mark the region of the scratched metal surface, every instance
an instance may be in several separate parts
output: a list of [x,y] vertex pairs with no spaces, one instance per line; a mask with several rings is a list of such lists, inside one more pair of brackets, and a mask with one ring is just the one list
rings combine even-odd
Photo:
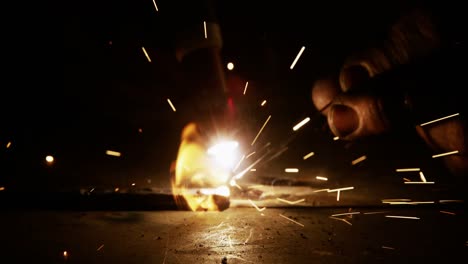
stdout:
[[[82,212],[77,211],[63,212],[53,211],[3,212],[0,221],[2,228],[0,254],[7,264],[32,261],[36,263],[226,263],[392,263],[434,261],[445,263],[464,263],[467,258],[468,249],[467,242],[466,215],[462,207],[419,207],[411,206],[394,208],[329,208],[268,208],[260,212],[254,208],[230,208],[222,212],[154,211],[104,211]],[[414,217],[414,219],[388,218],[388,215]],[[331,215],[350,212],[355,214],[331,217]],[[67,258],[62,254],[67,250]]]

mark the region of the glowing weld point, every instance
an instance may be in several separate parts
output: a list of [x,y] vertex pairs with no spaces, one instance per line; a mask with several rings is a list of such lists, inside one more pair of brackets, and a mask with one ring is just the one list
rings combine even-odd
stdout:
[[279,214],[280,216],[298,225],[304,227],[304,225],[303,224],[296,221],[283,215],[284,214]]
[[291,71],[292,70],[302,54],[305,49],[304,45],[300,50],[293,62],[290,67]]
[[437,154],[432,156],[432,158],[436,158],[440,157],[445,156],[456,154],[457,154],[460,152],[457,150],[453,151],[452,151],[444,153]]
[[247,91],[248,85],[248,81],[247,81],[244,88],[243,95],[245,95]]
[[157,12],[159,11],[157,6],[155,0],[153,0],[153,3],[155,8]]
[[271,117],[271,115],[269,115],[267,119],[264,123],[263,125],[259,131],[254,139],[251,144],[253,146],[256,141],[264,128],[270,119]]
[[6,145],[7,150],[9,147],[10,149],[11,143],[11,142],[8,142]]
[[316,178],[317,180],[328,181],[328,178],[320,176],[316,176]]
[[304,198],[299,200],[293,201],[289,201],[281,198],[277,198],[277,200],[285,203],[292,204],[290,205],[296,204],[302,202],[306,201],[305,200]]
[[362,156],[356,159],[351,162],[352,165],[355,165],[365,160],[366,160],[367,157],[365,155],[363,156]]
[[261,104],[261,106],[263,106],[268,102],[265,100],[263,100]]
[[285,172],[290,173],[298,173],[299,171],[299,169],[295,168],[287,168],[286,167]]
[[175,113],[176,111],[176,109],[170,99],[168,97],[167,101],[170,106]]
[[116,151],[108,150],[106,152],[107,155],[112,156],[120,157],[121,155],[121,153]]
[[297,131],[299,129],[304,125],[310,121],[310,118],[308,117],[306,118],[293,127],[293,131]]
[[347,224],[352,226],[352,223],[351,223],[345,219],[341,218],[337,218],[337,217],[330,216],[330,218],[337,220],[342,221],[346,223],[347,223]]
[[456,113],[454,114],[440,118],[427,122],[426,122],[422,124],[420,124],[421,127],[429,124],[441,121],[449,118],[454,117],[459,115],[459,113]]
[[427,182],[427,181],[422,171],[419,172],[419,173],[421,181],[423,182]]
[[316,153],[313,152],[311,152],[309,153],[303,157],[303,160],[305,160],[311,157]]
[[400,169],[396,169],[396,172],[407,172],[416,171],[420,171],[420,168],[402,168]]
[[207,32],[206,21],[202,22],[204,23],[204,36],[206,40],[207,38]]
[[403,216],[389,215],[385,215],[385,217],[390,218],[408,219],[414,220],[418,220],[420,219],[419,217]]
[[142,49],[149,63],[150,62],[151,64],[151,60],[147,52],[143,46]]
[[252,206],[260,212],[264,211],[266,208],[267,207],[260,208],[249,199],[248,200],[252,205]]

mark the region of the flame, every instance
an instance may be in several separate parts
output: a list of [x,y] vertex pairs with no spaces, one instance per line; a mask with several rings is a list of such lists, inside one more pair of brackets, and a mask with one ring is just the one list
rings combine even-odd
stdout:
[[201,136],[198,126],[194,123],[190,123],[182,130],[181,140],[176,161],[171,165],[172,183],[172,192],[179,207],[186,207],[193,211],[221,211],[225,209],[229,206],[229,200],[230,190],[227,183],[231,176],[232,165],[236,159],[233,152],[238,146],[237,142],[231,141],[223,142],[208,149],[205,144],[207,140]]

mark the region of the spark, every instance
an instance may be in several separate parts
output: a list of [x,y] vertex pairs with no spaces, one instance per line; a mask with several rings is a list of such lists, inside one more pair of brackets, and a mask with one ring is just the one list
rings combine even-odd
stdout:
[[264,211],[266,208],[267,207],[259,208],[254,202],[249,199],[248,198],[249,201],[255,209],[256,209],[260,212]]
[[98,249],[97,247],[97,251],[100,251],[104,246],[104,244],[102,244]]
[[311,157],[316,153],[313,152],[311,152],[309,153],[303,157],[303,160],[305,160]]
[[245,240],[243,244],[245,245],[250,239],[251,238],[253,229],[250,229],[249,235],[246,240]]
[[343,216],[351,215],[360,214],[360,212],[349,212],[347,213],[343,213],[335,214],[331,215],[332,217]]
[[362,213],[366,215],[379,214],[386,213],[389,211],[379,211],[375,212],[370,212]]
[[405,216],[388,215],[385,215],[385,217],[389,218],[393,218],[408,219],[417,220],[421,219],[419,217]]
[[291,71],[292,70],[302,54],[305,49],[305,46],[303,46],[300,50],[293,62],[290,67]]
[[54,162],[54,157],[50,155],[47,155],[45,159],[48,164],[49,162],[49,164]]
[[253,169],[249,169],[251,170],[249,171],[256,172],[256,169],[254,168]]
[[281,198],[277,198],[277,200],[285,203],[291,204],[291,205],[299,203],[300,203],[305,201],[304,197],[303,199],[301,199],[294,201],[289,201]]
[[157,6],[155,0],[153,0],[153,3],[155,8],[157,12],[159,11]]
[[337,201],[341,200],[340,199],[340,191],[338,191],[337,194]]
[[304,125],[310,121],[310,118],[308,117],[306,118],[293,127],[293,131],[297,131],[299,129]]
[[148,61],[151,63],[151,60],[145,48],[143,46],[142,49]]
[[411,180],[407,178],[403,178],[404,181],[406,182],[410,182]]
[[317,180],[328,181],[328,178],[320,176],[316,176],[316,178]]
[[132,182],[131,186],[135,186],[137,184],[133,183]]
[[116,192],[120,191],[119,190],[119,188],[117,187],[113,190]]
[[456,154],[457,154],[460,152],[457,150],[453,151],[437,154],[432,156],[432,158],[436,158],[440,157],[445,156]]
[[383,249],[395,250],[396,249],[392,247],[382,246],[382,250]]
[[248,81],[247,81],[244,88],[243,95],[245,95],[247,91],[248,85]]
[[426,122],[422,124],[420,124],[421,127],[429,124],[441,121],[449,118],[454,117],[459,115],[459,113],[456,113],[454,114],[440,118],[427,122]]
[[436,182],[429,182],[425,181],[427,182],[420,181],[422,182],[406,181],[408,182],[404,182],[404,184],[433,184]]
[[229,247],[230,245],[231,249],[233,247],[232,242],[229,234],[227,238],[228,238]]
[[110,150],[106,150],[106,154],[110,156],[114,156],[119,157],[121,156],[121,153],[119,152]]
[[340,137],[336,136],[332,139],[335,141],[339,140],[339,138]]
[[68,257],[68,252],[67,251],[63,251],[63,257],[66,258]]
[[327,192],[331,192],[340,191],[351,190],[355,188],[353,187],[343,187],[345,188],[330,189],[327,190]]
[[227,65],[227,69],[229,70],[233,70],[234,68],[234,64],[231,62],[230,61]]
[[365,155],[363,156],[362,156],[356,159],[351,162],[352,165],[355,165],[365,160],[366,160],[367,157]]
[[245,159],[246,159],[255,154],[256,152],[255,151],[251,153],[246,156]]
[[239,190],[242,190],[242,187],[238,185],[236,181],[234,180],[236,179],[232,179],[230,182],[230,185],[233,186],[237,187]]
[[352,223],[351,223],[345,219],[335,217],[331,216],[329,217],[336,220],[342,221],[346,223],[347,223],[347,224],[352,226]]
[[10,149],[11,143],[11,142],[8,142],[6,145],[7,150],[9,147]]
[[238,169],[240,165],[243,161],[245,159],[245,155],[243,155],[235,167],[234,166],[233,172],[234,172]]
[[5,187],[1,186],[0,189],[0,191],[4,191],[5,189]]
[[322,192],[327,191],[328,193],[330,189],[321,189],[313,191],[314,192]]
[[421,181],[423,182],[427,182],[427,181],[422,171],[419,172],[419,173]]
[[284,214],[279,214],[280,216],[294,223],[303,227],[305,226],[303,224],[296,221],[283,215]]
[[440,211],[440,213],[442,213],[452,215],[456,215],[456,213],[445,211]]
[[142,128],[139,128],[138,131],[140,133],[144,132],[143,131]]
[[457,203],[461,203],[465,201],[461,200],[439,200],[440,203],[450,203],[452,202]]
[[263,106],[268,102],[265,100],[263,100],[261,104],[261,106]]
[[396,172],[407,172],[416,171],[420,171],[420,168],[402,168],[400,169],[396,169]]
[[285,168],[285,172],[290,173],[298,173],[299,171],[299,169],[295,168]]
[[383,199],[382,201],[383,203],[388,202],[394,202],[401,201],[399,202],[404,201],[411,201],[411,199]]
[[167,101],[170,106],[175,113],[176,111],[176,109],[170,99],[168,97]]
[[206,21],[202,22],[204,23],[204,36],[206,40],[207,38],[207,32]]
[[251,146],[253,146],[259,136],[266,125],[270,119],[271,117],[271,115],[269,115],[267,119],[264,123],[263,125],[254,139],[251,144]]

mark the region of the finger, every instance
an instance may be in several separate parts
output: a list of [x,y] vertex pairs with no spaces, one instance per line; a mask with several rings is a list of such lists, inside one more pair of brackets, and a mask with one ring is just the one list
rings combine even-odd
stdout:
[[344,140],[353,140],[359,138],[380,134],[388,131],[390,123],[384,113],[382,103],[380,98],[374,96],[362,94],[340,94],[333,102],[329,110],[327,119],[329,127],[334,134]]
[[326,115],[328,114],[329,107],[334,98],[341,92],[339,86],[338,82],[334,79],[321,79],[315,82],[312,89],[312,101],[316,109]]

